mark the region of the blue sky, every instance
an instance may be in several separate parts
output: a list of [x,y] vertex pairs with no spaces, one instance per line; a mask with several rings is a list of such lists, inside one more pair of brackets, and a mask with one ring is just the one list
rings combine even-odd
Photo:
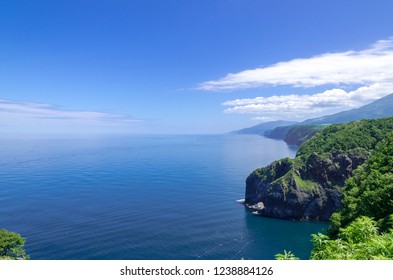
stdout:
[[393,1],[332,0],[328,1],[254,0],[139,0],[75,0],[59,1],[2,0],[0,4],[0,132],[12,133],[222,133],[270,120],[281,119],[301,120],[360,106],[393,92]]

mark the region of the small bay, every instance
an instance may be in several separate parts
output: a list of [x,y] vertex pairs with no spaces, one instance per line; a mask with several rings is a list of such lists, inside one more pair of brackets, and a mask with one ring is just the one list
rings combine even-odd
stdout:
[[0,227],[17,232],[27,239],[25,249],[32,259],[192,259],[274,259],[274,254],[289,250],[302,258],[308,258],[311,249],[310,234],[320,231],[327,227],[326,223],[298,222],[265,218],[253,215],[235,200],[244,197],[246,177],[255,169],[283,157],[294,157],[297,148],[288,147],[284,142],[253,135],[196,135],[174,136],[141,135],[135,136],[52,136],[48,137],[16,136],[3,136],[0,141]]

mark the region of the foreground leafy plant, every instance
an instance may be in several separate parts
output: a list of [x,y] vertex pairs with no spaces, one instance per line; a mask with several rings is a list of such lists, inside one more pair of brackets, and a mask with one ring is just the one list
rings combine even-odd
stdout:
[[298,258],[290,251],[287,252],[285,249],[283,254],[276,254],[275,256],[276,260],[299,260],[299,258]]
[[341,229],[336,239],[331,239],[326,235],[320,233],[312,235],[312,242],[314,243],[314,247],[311,253],[311,259],[322,260],[377,260],[393,259],[393,232],[391,228],[389,232],[379,233],[376,222],[372,218],[363,216],[358,218],[346,227]]
[[13,232],[8,231],[4,229],[0,229],[0,259],[6,259],[10,260],[14,259],[29,259],[29,257],[24,250],[23,247],[25,243],[25,240],[20,234]]

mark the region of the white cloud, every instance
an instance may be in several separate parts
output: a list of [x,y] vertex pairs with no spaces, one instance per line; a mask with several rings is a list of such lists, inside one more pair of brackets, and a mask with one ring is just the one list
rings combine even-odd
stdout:
[[259,117],[254,117],[250,119],[261,122],[265,122],[279,120],[275,117],[269,116],[257,116]]
[[73,111],[60,109],[53,105],[40,103],[28,102],[23,102],[0,99],[0,125],[14,128],[21,127],[42,131],[59,130],[61,127],[70,131],[74,128],[78,128],[80,132],[85,129],[92,130],[92,127],[125,127],[134,122],[139,122],[139,120],[132,119],[125,115],[115,114],[93,111]]
[[368,85],[376,83],[389,83],[393,82],[393,37],[386,40],[379,41],[368,49],[360,51],[349,51],[338,53],[328,53],[308,58],[300,58],[274,64],[270,66],[243,71],[233,74],[229,74],[222,78],[217,80],[208,81],[200,84],[198,88],[202,90],[231,90],[260,87],[265,86],[290,85],[296,87],[312,87],[330,84],[335,85]]
[[[278,86],[289,86],[293,88],[301,87],[306,88],[323,86],[330,89],[306,95],[290,94],[277,96],[248,98],[231,100],[223,103],[227,108],[223,111],[227,113],[254,114],[253,120],[263,121],[277,119],[300,119],[334,113],[352,108],[359,107],[389,94],[393,93],[393,36],[387,40],[380,40],[367,49],[359,51],[349,51],[337,53],[328,53],[308,58],[299,58],[274,64],[266,67],[242,71],[234,74],[229,74],[222,78],[200,84],[199,89],[216,91],[223,90],[232,90],[261,87]],[[356,89],[351,91],[345,90],[348,85]],[[268,92],[263,95],[267,96]]]
[[353,91],[348,92],[342,89],[333,89],[311,95],[299,95],[293,94],[289,95],[265,97],[259,97],[248,99],[239,99],[228,101],[222,104],[230,107],[223,111],[229,113],[254,114],[266,116],[270,118],[281,116],[293,118],[297,118],[316,113],[330,112],[351,108],[358,107],[387,95],[393,93],[393,83],[377,83],[369,86],[363,86]]

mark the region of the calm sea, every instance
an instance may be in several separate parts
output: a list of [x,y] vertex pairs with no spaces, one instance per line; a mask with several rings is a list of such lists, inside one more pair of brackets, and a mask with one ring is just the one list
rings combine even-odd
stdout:
[[282,142],[251,135],[217,135],[213,136],[145,136],[79,137],[1,137],[0,142],[0,227],[18,232],[27,239],[25,248],[32,259],[255,259],[273,259],[275,254],[289,249],[301,258],[308,258],[311,247],[310,235],[326,227],[324,223],[297,222],[264,218],[255,216],[234,201],[244,197],[246,177],[255,169],[283,157],[294,157],[296,150]]

